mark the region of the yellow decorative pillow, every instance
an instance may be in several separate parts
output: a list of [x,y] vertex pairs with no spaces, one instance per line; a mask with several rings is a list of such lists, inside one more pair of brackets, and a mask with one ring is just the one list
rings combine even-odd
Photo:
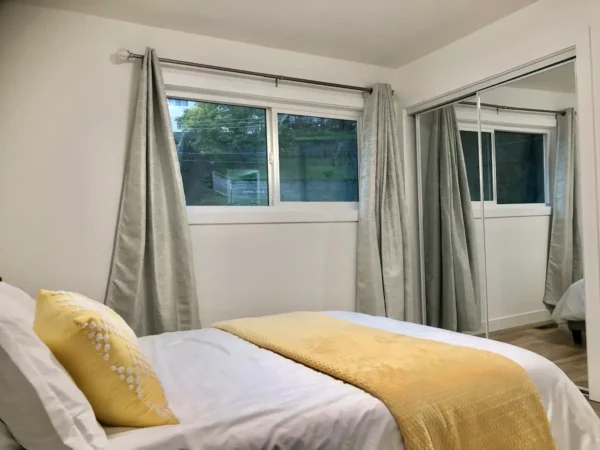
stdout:
[[42,290],[38,293],[35,317],[34,330],[68,372],[89,401],[99,421],[109,426],[145,427],[180,423],[169,407],[161,384],[138,344],[135,334],[122,318],[109,307],[78,294],[69,292],[55,292]]

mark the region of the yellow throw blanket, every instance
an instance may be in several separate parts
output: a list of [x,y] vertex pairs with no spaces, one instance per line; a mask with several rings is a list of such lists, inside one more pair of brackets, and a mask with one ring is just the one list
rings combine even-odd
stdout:
[[362,389],[382,401],[393,415],[400,429],[407,450],[437,449],[444,450],[551,450],[555,448],[546,415],[536,388],[522,367],[511,360],[495,353],[397,334],[351,323],[322,313],[301,312],[258,318],[239,319],[219,323],[212,326],[233,334],[245,340]]

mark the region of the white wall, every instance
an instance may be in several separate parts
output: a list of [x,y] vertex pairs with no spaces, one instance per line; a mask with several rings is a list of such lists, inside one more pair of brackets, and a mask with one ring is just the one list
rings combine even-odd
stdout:
[[[137,86],[138,66],[132,63],[116,64],[113,55],[120,47],[139,53],[148,45],[167,57],[358,85],[392,81],[393,70],[221,40],[62,11],[9,3],[0,3],[0,216],[0,276],[33,294],[40,288],[77,290],[100,301],[104,297],[110,264],[128,138]],[[354,222],[231,225],[193,225],[192,232],[202,318],[205,324],[225,318],[302,309],[354,309],[356,226]],[[306,98],[315,96],[315,91],[305,87]]]
[[302,310],[354,310],[355,289],[354,276],[356,269],[356,223],[327,223],[299,224],[241,224],[192,226],[192,235],[195,247],[195,267],[199,289],[201,293],[200,302],[202,317],[213,321],[233,317],[244,317]]
[[[583,209],[583,226],[588,334],[588,348],[600,348],[600,330],[597,326],[600,321],[600,261],[598,227],[599,217],[597,180],[600,176],[600,162],[596,156],[598,151],[594,130],[600,130],[600,115],[594,113],[600,103],[600,46],[600,3],[593,0],[582,0],[575,2],[559,0],[541,0],[456,42],[401,68],[398,72],[397,92],[403,104],[408,107],[449,94],[463,90],[570,48],[576,48],[577,101],[579,113],[579,137],[581,153],[581,185]],[[588,357],[591,398],[600,401],[600,353],[590,350]]]
[[[544,291],[547,260],[547,250],[549,235],[549,216],[545,215],[536,216],[529,215],[525,216],[485,218],[486,236],[487,288],[490,331],[544,321],[550,317],[542,302]],[[477,220],[479,228],[482,220]]]
[[558,0],[538,0],[537,2],[478,31],[432,53],[400,68],[397,73],[398,94],[405,106],[414,105],[494,77],[552,54],[574,46],[587,37],[589,25],[596,19],[596,14],[591,12],[595,0],[580,0],[573,2]]
[[[474,214],[480,266],[481,282],[486,281],[489,330],[493,331],[546,321],[550,319],[550,315],[542,302],[545,287],[550,219],[549,213],[536,214],[515,210],[518,214],[486,212],[485,227],[485,254],[483,247],[483,225],[480,212],[475,205]],[[478,333],[483,333],[485,329],[486,312],[484,307],[482,311],[482,326]],[[483,269],[484,256],[486,264],[485,275]]]

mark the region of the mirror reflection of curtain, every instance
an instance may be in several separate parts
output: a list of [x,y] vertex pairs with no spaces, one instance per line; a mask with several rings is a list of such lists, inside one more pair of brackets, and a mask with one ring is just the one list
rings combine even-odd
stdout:
[[545,291],[543,302],[551,311],[572,283],[583,278],[581,235],[579,212],[580,208],[577,187],[577,161],[576,112],[571,108],[557,116],[558,129],[557,146],[553,171],[550,178],[554,180],[553,196],[551,200],[552,214]]
[[427,325],[457,331],[475,331],[481,328],[481,318],[479,292],[479,273],[477,261],[476,236],[466,169],[460,134],[454,108],[450,106],[433,112],[425,175],[423,205],[425,279],[427,316]]

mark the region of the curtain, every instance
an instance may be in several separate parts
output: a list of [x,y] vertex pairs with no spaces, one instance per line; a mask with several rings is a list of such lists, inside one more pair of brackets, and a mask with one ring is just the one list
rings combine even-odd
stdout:
[[366,94],[362,133],[362,142],[359,171],[359,214],[357,252],[357,311],[373,315],[385,316],[399,320],[415,321],[419,320],[420,310],[414,303],[410,269],[410,245],[407,226],[407,212],[400,145],[392,89],[388,84],[376,84],[371,94]]
[[480,281],[477,258],[476,237],[464,156],[454,107],[450,106],[432,112],[432,120],[427,167],[425,175],[423,204],[424,250],[427,317],[426,323],[432,326],[460,332],[480,330],[481,324],[479,285]]
[[553,195],[551,201],[552,213],[546,280],[543,302],[552,311],[572,283],[583,278],[581,235],[579,212],[579,194],[577,190],[577,161],[576,112],[571,108],[558,115],[557,145],[552,177],[554,181]]
[[144,56],[122,194],[111,270],[105,303],[123,317],[136,333],[141,336],[200,327],[193,266],[191,242],[184,195],[162,74],[158,59],[153,49],[147,49]]

